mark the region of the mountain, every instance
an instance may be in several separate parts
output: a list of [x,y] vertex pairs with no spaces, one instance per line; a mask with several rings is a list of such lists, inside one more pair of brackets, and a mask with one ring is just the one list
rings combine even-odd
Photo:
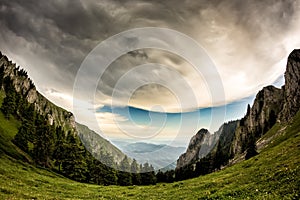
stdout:
[[1,151],[1,144],[6,145],[5,151],[10,151],[14,148],[9,148],[9,140],[4,140],[3,136],[12,136],[17,133],[18,122],[11,120],[6,120],[0,111],[0,199],[98,199],[149,199],[150,196],[153,199],[258,199],[273,199],[277,200],[286,199],[299,199],[300,168],[299,167],[300,161],[299,156],[300,150],[299,146],[300,142],[300,112],[289,121],[288,127],[282,129],[284,126],[276,124],[272,129],[267,132],[264,136],[273,135],[272,143],[256,156],[247,160],[213,173],[187,180],[180,181],[172,183],[161,183],[151,186],[100,186],[76,182],[62,176],[54,172],[23,162],[21,158],[11,157]]
[[82,141],[89,148],[87,149],[95,154],[102,152],[110,154],[119,162],[123,159],[125,155],[116,147],[96,133],[85,126],[80,124],[76,123],[74,115],[70,112],[63,109],[57,106],[51,102],[37,91],[33,83],[27,75],[27,73],[8,60],[8,58],[0,53],[0,60],[2,83],[1,90],[5,90],[5,85],[4,80],[7,76],[7,81],[11,81],[12,85],[19,97],[26,101],[30,104],[34,105],[34,110],[39,114],[45,118],[48,122],[50,126],[61,127],[66,131],[70,131],[79,136]]
[[101,161],[103,155],[106,154],[112,155],[114,160],[118,163],[122,161],[125,156],[125,155],[122,151],[112,144],[107,140],[103,138],[98,134],[95,132],[91,130],[86,126],[78,123],[76,123],[76,128],[79,136],[82,142],[89,152],[97,159]]
[[21,98],[34,106],[35,111],[47,119],[50,125],[60,126],[64,128],[64,130],[69,131],[76,131],[75,124],[75,119],[72,113],[65,110],[57,106],[52,103],[37,91],[33,83],[27,75],[25,71],[16,66],[16,65],[0,52],[0,63],[1,69],[0,73],[1,79],[1,89],[5,92],[5,85],[9,85],[5,83],[5,77],[7,82],[11,82],[13,88],[17,93],[19,98]]
[[[24,135],[24,130],[39,114],[30,109],[32,104],[22,107],[26,104],[12,86],[7,78],[3,77],[3,66],[0,64],[0,80],[1,85],[0,96],[0,199],[146,199],[150,197],[154,199],[273,199],[299,199],[300,170],[299,166],[300,162],[299,156],[300,150],[300,110],[296,111],[299,104],[296,93],[293,97],[284,93],[282,104],[283,109],[276,118],[276,124],[256,141],[257,147],[261,146],[258,155],[216,172],[188,180],[179,181],[172,183],[160,183],[150,186],[140,186],[134,185],[125,187],[121,186],[98,186],[89,183],[108,184],[108,180],[116,176],[95,160],[91,158],[88,152],[76,142],[64,141],[68,151],[66,156],[71,154],[68,166],[76,162],[75,168],[71,168],[74,173],[67,177],[56,169],[35,164],[35,154],[30,154],[33,143],[29,145],[30,153],[23,151],[15,142],[16,135]],[[241,122],[237,121],[224,124],[218,141],[206,156],[200,154],[201,160],[193,165],[197,172],[202,169],[213,161],[219,161],[215,158],[222,158],[221,153],[229,152],[228,141],[235,140],[235,131],[230,131]],[[54,124],[49,126],[48,118],[41,118],[47,120],[37,120],[40,124],[34,124],[39,131],[33,130],[41,136],[48,136]],[[64,131],[57,128],[54,135],[67,139],[75,140],[79,139],[76,134],[72,134],[72,130]],[[215,137],[206,137],[202,139],[206,144],[214,142]],[[78,179],[78,172],[83,169],[87,179]],[[16,110],[4,110],[5,105],[11,105]],[[45,153],[44,149],[51,150],[41,142],[42,148],[40,153]],[[119,176],[123,172],[118,172],[118,179],[125,180],[126,176]],[[175,179],[180,180],[180,174],[175,173]],[[55,143],[55,148],[62,147],[59,143]],[[173,170],[167,172],[174,178]],[[299,82],[295,81],[294,87],[298,87]],[[189,171],[189,174],[195,175],[195,171]],[[288,99],[296,99],[292,104]],[[299,67],[299,61],[293,64]],[[84,156],[80,160],[75,156]],[[234,157],[239,157],[243,154],[238,154]],[[300,91],[297,89],[289,91]],[[47,140],[42,140],[48,144]],[[295,110],[296,115],[292,114]],[[30,120],[25,121],[31,116]]]
[[163,144],[154,144],[141,142],[137,142],[135,143],[126,143],[128,144],[120,143],[124,145],[123,146],[119,146],[123,152],[127,155],[132,158],[135,158],[139,163],[143,163],[147,162],[153,165],[153,166],[156,170],[158,169],[162,169],[163,171],[168,170],[174,169],[176,167],[176,163],[175,162],[179,155],[185,151],[185,147],[175,147]]
[[[262,137],[277,123],[285,126],[281,129],[285,129],[286,124],[296,115],[300,108],[300,50],[294,50],[289,54],[285,75],[285,85],[281,89],[270,86],[265,87],[257,94],[252,107],[248,106],[246,115],[240,120],[233,122],[226,123],[221,127],[232,126],[226,130],[220,133],[219,137],[210,135],[205,131],[201,130],[192,138],[186,153],[180,156],[178,160],[176,169],[181,173],[180,171],[199,170],[204,164],[210,166],[200,173],[208,173],[228,164],[228,163],[232,164],[242,160],[250,154],[250,152],[255,153],[257,147],[262,148],[267,146],[272,141],[271,138],[267,139]],[[199,156],[201,147],[205,145],[205,137],[209,138],[212,137],[219,138],[219,141],[214,143],[205,157]],[[196,136],[201,132],[202,132],[202,136]]]
[[247,148],[251,139],[251,137],[255,138],[259,138],[269,130],[276,123],[278,115],[282,109],[282,105],[284,93],[282,89],[279,89],[272,86],[268,86],[264,88],[257,94],[252,107],[247,112],[244,118],[241,119],[239,123],[235,132],[234,139],[231,146],[230,153],[233,156],[243,153]]
[[[1,109],[0,113],[4,116],[3,123],[9,123],[13,122],[13,131],[11,132],[5,128],[1,129],[0,142],[0,151],[14,158],[20,159],[34,165],[43,167],[57,172],[69,178],[77,181],[101,184],[118,184],[117,164],[122,161],[126,162],[127,159],[123,153],[110,143],[85,126],[76,123],[74,115],[70,112],[63,109],[55,105],[38,92],[24,69],[19,68],[0,52],[0,89]],[[82,143],[90,144],[86,146]],[[98,157],[95,160],[94,156]]]
[[200,159],[206,156],[211,152],[216,152],[216,147],[220,144],[222,145],[224,149],[228,149],[230,146],[228,141],[232,141],[234,136],[233,134],[237,126],[238,122],[239,121],[230,121],[232,122],[225,123],[213,134],[209,133],[209,131],[205,129],[202,129],[198,131],[196,135],[192,137],[190,141],[187,149],[185,153],[181,155],[177,161],[176,169],[182,168],[191,163],[195,163],[196,162]]
[[300,108],[300,94],[299,90],[300,80],[300,52],[299,50],[295,50],[289,55],[288,59],[287,68],[285,74],[285,86],[283,87],[284,95],[284,100],[281,113],[279,114],[279,118],[282,122],[286,122],[290,120],[297,113]]
[[187,164],[194,162],[200,158],[200,150],[202,146],[207,145],[204,140],[204,138],[208,138],[210,133],[209,133],[207,129],[202,129],[198,131],[197,134],[192,137],[190,141],[187,149],[185,153],[181,155],[177,161],[177,165],[176,168],[180,168],[186,165]]

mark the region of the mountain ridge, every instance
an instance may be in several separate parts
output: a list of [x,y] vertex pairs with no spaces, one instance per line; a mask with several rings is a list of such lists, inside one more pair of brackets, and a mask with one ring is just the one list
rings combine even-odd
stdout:
[[[11,80],[14,87],[17,93],[19,93],[27,100],[29,104],[33,104],[36,111],[45,117],[50,125],[58,126],[62,127],[66,131],[70,131],[77,135],[82,139],[88,139],[89,132],[94,132],[87,127],[85,128],[78,128],[84,126],[77,123],[74,114],[56,105],[49,100],[40,93],[38,92],[31,79],[28,77],[26,71],[18,67],[4,55],[0,51],[0,62],[1,74],[4,80],[7,76]],[[107,149],[116,149],[113,151],[103,149],[105,153],[117,153],[117,155],[113,155],[117,160],[118,163],[125,156],[124,154],[121,156],[120,150],[117,150],[118,148],[114,146],[109,142],[101,142],[108,145]],[[94,133],[98,135],[98,140],[101,141],[107,141],[98,134]],[[3,83],[0,88],[4,89]],[[91,149],[88,150],[92,151]]]
[[[226,134],[232,135],[230,139],[226,139],[221,145],[218,141],[211,149],[212,149],[202,161],[204,162],[208,162],[211,168],[206,172],[211,172],[221,167],[244,159],[249,148],[255,148],[257,141],[269,130],[277,123],[285,123],[287,122],[296,115],[300,108],[300,93],[299,89],[300,81],[300,50],[295,49],[289,54],[286,66],[285,79],[285,84],[281,89],[273,86],[267,86],[258,92],[252,106],[248,105],[246,115],[241,119],[237,121],[237,124],[235,129],[226,133],[220,134],[220,138],[226,138]],[[187,152],[179,157],[176,169],[178,170],[185,167],[189,168],[189,165],[201,164],[200,158],[190,154],[191,158],[189,162],[182,161],[182,156],[190,152],[187,149]],[[203,145],[203,139],[197,141],[199,146]],[[262,145],[261,140],[259,145]],[[190,150],[190,144],[188,148]],[[229,149],[228,144],[230,144]]]

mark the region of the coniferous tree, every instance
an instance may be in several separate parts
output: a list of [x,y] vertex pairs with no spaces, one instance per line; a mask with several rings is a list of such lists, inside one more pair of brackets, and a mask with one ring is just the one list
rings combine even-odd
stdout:
[[15,144],[21,149],[26,152],[30,151],[28,149],[28,140],[26,136],[27,134],[27,130],[22,127],[24,125],[22,125],[18,132],[15,136],[13,140],[14,145]]
[[36,132],[36,137],[34,142],[33,155],[37,163],[45,167],[51,167],[51,159],[54,151],[55,145],[54,127],[47,124],[42,117],[38,117],[36,124],[37,123],[38,124]]
[[131,164],[132,181],[132,184],[135,185],[140,185],[142,180],[141,179],[140,171],[139,166],[136,160],[134,158]]
[[16,92],[14,86],[13,86],[11,81],[9,77],[5,77],[4,79],[5,89],[6,96],[3,101],[1,109],[7,119],[9,119],[10,115],[15,113],[16,111]]
[[248,143],[246,151],[245,159],[247,160],[254,156],[256,156],[258,154],[257,151],[256,147],[255,140],[254,136],[251,136]]
[[84,159],[84,148],[80,142],[79,141],[78,137],[75,137],[73,133],[69,132],[67,136],[65,148],[65,153],[64,159],[62,163],[62,169],[64,174],[69,177],[73,179],[78,181],[83,182],[86,180],[86,176],[87,164],[85,160]]
[[153,166],[151,164],[150,166],[148,162],[146,162],[146,164],[145,162],[141,171],[141,174],[142,184],[145,185],[155,184],[156,182],[156,178]]
[[62,128],[63,127],[57,127],[55,131],[56,135],[56,141],[55,148],[53,152],[54,164],[58,167],[58,171],[61,172],[61,165],[65,158],[66,154],[66,145],[67,147],[66,141],[64,136],[64,132]]
[[130,169],[130,164],[128,159],[126,155],[120,163],[120,171],[118,173],[118,181],[119,185],[132,185],[132,175],[133,174],[129,173]]

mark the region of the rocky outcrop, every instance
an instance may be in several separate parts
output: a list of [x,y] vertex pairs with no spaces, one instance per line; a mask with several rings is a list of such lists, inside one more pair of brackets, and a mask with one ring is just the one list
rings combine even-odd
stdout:
[[300,50],[294,50],[289,56],[288,58],[287,67],[285,74],[284,100],[282,112],[280,113],[279,118],[282,122],[286,122],[290,120],[299,110],[300,108],[300,93],[299,89],[300,83]]
[[[287,122],[296,115],[300,108],[300,93],[299,89],[300,83],[300,50],[295,50],[288,56],[287,66],[285,74],[285,86],[280,89],[273,86],[268,86],[264,88],[257,94],[252,107],[248,106],[246,115],[240,120],[233,123],[229,129],[220,133],[220,139],[211,150],[211,151],[208,155],[211,157],[216,157],[217,151],[221,151],[221,155],[229,155],[228,159],[240,155],[246,151],[250,142],[254,139],[256,141],[269,130],[270,130],[275,123],[285,123]],[[185,154],[181,155],[177,163],[177,168],[190,164],[197,161],[200,147],[203,146],[203,139],[201,138],[197,140],[193,138],[197,138],[197,135],[192,138],[191,142],[187,151]],[[221,128],[224,127],[225,123]]]
[[202,129],[198,131],[197,134],[192,137],[190,141],[187,149],[185,153],[181,155],[177,161],[177,165],[176,168],[180,168],[185,166],[186,165],[195,161],[199,158],[199,155],[201,147],[205,144],[205,138],[208,138],[210,134],[208,130],[206,129]]
[[207,129],[201,129],[196,135],[191,138],[187,151],[183,154],[181,155],[177,161],[177,164],[176,169],[178,169],[185,166],[195,162],[206,156],[210,153],[216,153],[217,149],[217,144],[223,145],[222,146],[224,150],[228,150],[232,140],[233,140],[234,132],[238,123],[237,119],[236,121],[232,121],[227,123],[224,123],[214,134],[210,134]]
[[299,111],[300,107],[300,90],[299,92],[300,84],[300,50],[294,50],[289,56],[288,58],[285,75],[285,86],[280,89],[270,86],[264,88],[258,93],[256,97],[253,105],[251,109],[249,107],[246,115],[240,122],[235,133],[235,137],[231,147],[231,155],[235,156],[244,152],[247,148],[247,144],[250,138],[258,139],[269,130],[277,122],[281,123],[285,123],[289,121]]
[[[19,67],[18,67],[10,61],[9,62],[8,58],[0,53],[0,69],[3,74],[3,78],[7,77],[11,80],[14,87],[17,92],[21,95],[30,103],[34,105],[36,111],[47,119],[50,125],[54,124],[62,127],[67,131],[72,130],[70,131],[75,131],[76,129],[75,119],[72,113],[65,110],[57,106],[52,103],[37,91],[34,85],[24,70],[19,70]],[[3,85],[0,86],[3,87]]]
[[[18,67],[13,63],[5,56],[0,53],[0,89],[6,96],[12,87],[15,95],[16,95],[18,99],[18,103],[22,102],[23,107],[16,109],[14,114],[22,120],[22,114],[20,110],[24,109],[25,106],[33,105],[35,113],[40,115],[47,121],[49,125],[60,126],[63,130],[64,135],[71,133],[82,140],[81,141],[85,146],[88,151],[97,159],[104,163],[111,159],[108,155],[112,156],[113,160],[112,164],[118,163],[126,156],[120,150],[108,141],[103,138],[98,134],[91,130],[87,127],[76,123],[74,115],[70,112],[63,109],[57,106],[51,102],[49,100],[39,93],[31,80],[27,75],[26,71]],[[9,85],[9,90],[7,89]],[[103,159],[100,157],[103,156]]]
[[256,138],[260,137],[270,129],[276,122],[279,114],[282,108],[283,102],[283,90],[276,88],[272,86],[269,86],[264,88],[257,94],[253,105],[251,109],[249,106],[245,117],[241,119],[239,123],[235,132],[233,141],[231,146],[231,150],[230,154],[233,156],[240,153],[244,152],[247,148],[250,138],[250,136]]

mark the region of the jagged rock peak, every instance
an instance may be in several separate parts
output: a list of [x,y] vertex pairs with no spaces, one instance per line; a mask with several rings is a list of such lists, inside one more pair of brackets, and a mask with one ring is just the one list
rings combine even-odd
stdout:
[[294,49],[290,54],[288,58],[286,71],[285,74],[285,85],[284,89],[285,91],[284,98],[284,102],[282,111],[280,114],[279,119],[284,122],[286,122],[289,120],[299,111],[300,107],[300,93],[299,89],[300,83],[300,49]]
[[207,129],[202,129],[198,131],[197,134],[192,137],[190,141],[186,152],[180,156],[178,160],[177,159],[177,164],[176,168],[180,168],[186,166],[186,165],[195,161],[199,158],[199,153],[201,148],[205,141],[205,138],[211,135]]
[[209,135],[209,131],[206,129],[200,129],[197,133],[197,134],[192,137],[189,143],[188,149],[191,149],[195,147],[195,145],[198,145],[196,144],[204,140],[204,138],[208,133]]

